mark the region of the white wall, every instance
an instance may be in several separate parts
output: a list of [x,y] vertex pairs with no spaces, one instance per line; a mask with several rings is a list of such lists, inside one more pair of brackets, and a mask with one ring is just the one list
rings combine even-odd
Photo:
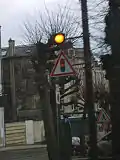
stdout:
[[40,142],[43,142],[45,139],[45,134],[44,125],[43,121],[36,121],[28,120],[30,121],[26,121],[26,143],[28,144],[32,144]]
[[[6,136],[6,140],[5,144],[10,146],[10,145],[14,146],[12,145],[25,145],[23,144],[33,145],[35,143],[39,143],[44,141],[45,139],[45,134],[44,125],[43,121],[39,121],[27,120],[29,121],[21,122],[17,122],[13,123],[5,124],[5,128],[6,132],[4,133],[3,132],[3,136],[5,134]],[[1,129],[4,123],[3,124],[1,113],[0,111],[0,129]],[[4,146],[1,143],[2,140],[0,138],[0,146]],[[4,132],[4,127],[3,130]]]
[[43,142],[45,139],[45,134],[44,125],[43,121],[34,121],[33,129],[34,133],[34,141],[35,143],[39,142]]
[[33,126],[33,122],[34,121],[30,120],[25,122],[26,124],[26,143],[29,144],[34,144],[34,135]]

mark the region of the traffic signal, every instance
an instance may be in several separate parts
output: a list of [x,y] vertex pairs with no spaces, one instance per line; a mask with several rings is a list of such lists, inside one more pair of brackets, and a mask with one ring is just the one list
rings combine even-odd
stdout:
[[51,49],[52,47],[53,49],[54,45],[58,45],[62,44],[65,40],[65,34],[61,33],[58,33],[51,35],[49,39],[48,40],[48,44]]
[[54,43],[58,45],[63,43],[65,40],[65,34],[61,33],[58,33],[53,36],[54,40]]
[[52,35],[51,35],[49,39],[48,40],[48,44],[47,42],[50,51],[52,52],[62,50],[60,49],[64,50],[65,48],[65,50],[71,48],[73,48],[73,44],[70,40],[68,41],[69,40],[65,41],[66,40],[65,35],[64,33],[57,33]]
[[61,72],[65,72],[65,61],[66,60],[62,59],[60,61],[60,68]]

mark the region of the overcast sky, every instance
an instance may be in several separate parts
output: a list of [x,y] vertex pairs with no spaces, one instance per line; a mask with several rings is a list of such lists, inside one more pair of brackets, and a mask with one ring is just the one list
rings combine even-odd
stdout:
[[[66,4],[67,0],[31,0],[0,0],[0,24],[2,27],[2,46],[6,46],[8,45],[8,41],[10,37],[16,41],[16,44],[22,44],[23,42],[22,31],[21,27],[26,18],[28,18],[29,15],[35,16],[38,10],[43,11],[44,11],[44,7],[46,3],[47,8],[53,8],[56,6],[53,4]],[[78,4],[79,0],[69,0],[73,5],[71,6],[75,5],[75,7],[79,5]],[[88,0],[91,1],[100,1],[98,0]]]
[[[54,4],[59,2],[60,4],[59,0],[0,0],[0,24],[2,27],[2,46],[6,46],[8,44],[8,40],[10,37],[16,41],[16,44],[21,44],[22,42],[22,33],[21,27],[23,23],[23,22],[29,14],[32,15],[34,15],[36,12],[36,10],[44,10],[44,5],[45,3],[48,7],[53,8]],[[65,0],[61,0],[63,1]]]

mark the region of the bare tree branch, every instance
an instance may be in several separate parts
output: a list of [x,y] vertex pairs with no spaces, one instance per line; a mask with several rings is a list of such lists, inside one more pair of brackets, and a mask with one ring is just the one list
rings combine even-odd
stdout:
[[24,24],[24,36],[26,40],[31,43],[36,43],[39,41],[46,41],[51,35],[56,33],[59,32],[63,32],[66,36],[66,38],[75,36],[79,36],[81,33],[80,22],[81,24],[79,16],[77,16],[73,11],[72,12],[70,8],[67,4],[63,7],[62,8],[59,4],[57,7],[55,11],[50,11],[45,5],[45,12],[43,13],[39,12],[39,18],[33,23],[31,22],[30,24],[30,20],[27,20]]

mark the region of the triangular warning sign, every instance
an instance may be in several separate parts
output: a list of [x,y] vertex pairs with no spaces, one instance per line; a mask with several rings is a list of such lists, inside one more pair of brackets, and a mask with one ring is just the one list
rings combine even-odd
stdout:
[[[59,55],[57,60],[50,75],[52,77],[59,77],[64,76],[75,75],[76,73],[74,69],[70,63],[68,59],[64,53],[65,52],[61,52]],[[65,69],[61,70],[61,62],[65,63],[64,64],[64,68]]]
[[99,114],[98,117],[97,121],[99,122],[110,121],[110,118],[104,109],[102,109]]

